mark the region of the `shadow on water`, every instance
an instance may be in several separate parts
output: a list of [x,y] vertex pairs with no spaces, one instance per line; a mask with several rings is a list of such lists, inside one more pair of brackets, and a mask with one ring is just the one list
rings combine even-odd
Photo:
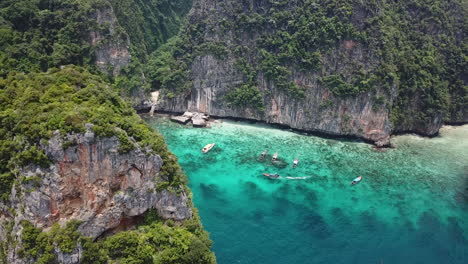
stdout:
[[455,193],[454,198],[465,210],[468,210],[468,166],[466,166],[465,169],[465,174],[464,181],[460,190]]
[[331,210],[331,214],[333,218],[334,227],[338,230],[344,230],[348,229],[352,226],[352,222],[351,219],[346,216],[341,208],[334,208]]
[[263,222],[265,217],[265,212],[258,210],[255,211],[249,214],[250,219],[251,219],[256,222]]
[[209,164],[213,164],[217,162],[218,161],[217,156],[213,155],[209,155],[209,152],[208,154],[203,156],[202,159],[203,162]]
[[451,216],[448,220],[448,234],[451,239],[451,240],[455,241],[456,244],[461,246],[466,245],[468,245],[468,239],[465,237],[464,232],[459,223],[457,219]]
[[249,181],[242,183],[242,189],[249,199],[250,200],[265,200],[267,196],[265,192],[260,189],[254,182]]
[[205,200],[215,200],[220,202],[224,204],[227,204],[227,200],[223,198],[223,194],[217,185],[213,184],[208,184],[200,183],[200,189],[202,196]]
[[233,220],[233,219],[232,215],[229,214],[224,211],[225,210],[219,209],[213,209],[208,212],[213,215],[215,218],[219,219],[230,220],[225,222],[227,223],[231,220]]
[[417,225],[416,236],[416,244],[421,247],[426,245],[428,241],[434,241],[442,226],[442,224],[434,213],[427,211],[420,215]]
[[362,229],[372,233],[372,232],[376,232],[380,229],[382,229],[385,227],[385,223],[381,221],[373,214],[368,211],[365,211],[360,214],[360,219],[359,221],[362,228]]
[[316,238],[323,240],[331,236],[332,233],[328,225],[322,216],[310,209],[304,208],[304,215],[300,217],[299,224],[298,228],[306,234],[309,234]]
[[271,199],[273,216],[284,216],[288,214],[286,213],[293,211],[295,206],[294,203],[290,202],[288,199],[281,197],[273,195]]

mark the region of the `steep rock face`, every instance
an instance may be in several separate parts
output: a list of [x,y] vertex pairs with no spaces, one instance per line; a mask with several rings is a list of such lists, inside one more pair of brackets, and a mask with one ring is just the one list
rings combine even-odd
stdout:
[[[297,13],[294,7],[298,2],[288,4],[276,1],[226,1],[222,3],[216,1],[200,0],[194,2],[187,27],[192,31],[191,41],[201,46],[207,43],[216,43],[218,51],[224,45],[226,56],[216,56],[216,52],[193,52],[189,77],[191,89],[174,97],[174,92],[169,96],[162,95],[156,110],[177,112],[194,111],[222,117],[247,118],[286,125],[298,129],[335,135],[355,136],[374,142],[378,145],[387,145],[391,134],[396,132],[413,131],[427,135],[435,135],[445,121],[468,122],[468,113],[463,94],[452,94],[452,102],[457,97],[461,98],[454,111],[458,115],[444,115],[443,107],[433,106],[434,101],[440,100],[439,104],[444,106],[447,95],[441,94],[430,98],[437,88],[432,87],[448,85],[435,77],[439,83],[429,81],[423,84],[424,77],[412,84],[411,73],[387,81],[389,70],[386,65],[398,65],[403,68],[408,65],[398,63],[399,58],[385,53],[386,46],[395,45],[380,34],[383,29],[376,27],[373,21],[388,19],[381,8],[357,1],[341,1],[350,4],[342,9],[353,8],[348,20],[357,31],[366,31],[364,38],[371,36],[376,40],[365,42],[356,37],[347,36],[332,38],[334,43],[327,48],[320,47],[316,49],[320,54],[319,70],[303,70],[295,64],[300,56],[280,65],[286,67],[291,73],[287,79],[305,91],[305,95],[299,98],[279,87],[261,68],[260,49],[268,49],[263,43],[275,30],[275,20],[280,21],[288,12]],[[234,105],[225,97],[235,89],[246,83],[246,75],[236,65],[240,58],[256,67],[255,87],[260,91],[263,102],[262,111],[258,107]],[[323,78],[333,75],[340,76],[344,81],[356,85],[354,79],[359,73],[366,76],[360,84],[367,85],[366,78],[374,74],[376,82],[371,89],[345,96],[338,96],[322,82]],[[286,49],[294,50],[288,46],[276,47],[279,38],[290,38],[295,33],[290,19],[284,23],[283,32],[270,42],[271,52],[282,52],[278,57],[281,62]],[[427,24],[421,24],[419,33],[436,39],[441,38],[438,34],[445,34],[437,24],[428,20]],[[463,15],[453,2],[447,9],[457,22]],[[436,74],[433,66],[421,66],[421,70],[415,68],[413,73]],[[406,17],[417,17],[411,12],[424,12],[409,4],[404,11]],[[464,38],[464,32],[453,36],[453,43],[460,45]],[[337,1],[324,1],[304,8],[311,9]],[[466,74],[462,69],[459,79],[466,84]],[[413,56],[410,47],[403,59]],[[402,112],[399,121],[392,112]],[[403,40],[411,39],[413,33],[407,33]],[[414,88],[402,87],[403,80]],[[325,12],[340,12],[338,7]],[[417,65],[422,60],[414,61],[408,60]],[[299,38],[312,37],[299,34]],[[239,22],[245,23],[243,27],[238,26]],[[321,27],[319,23],[311,27]],[[313,47],[306,52],[314,52]],[[415,88],[422,92],[414,92]]]
[[129,50],[130,41],[127,34],[123,33],[122,30],[117,31],[118,26],[118,22],[113,9],[110,5],[96,10],[92,20],[95,20],[98,27],[103,28],[103,30],[95,30],[90,32],[90,43],[95,49],[95,63],[101,71],[111,74],[115,76],[119,74],[121,69],[130,63],[131,57]]
[[[141,216],[150,209],[155,208],[162,219],[172,219],[176,221],[181,221],[192,217],[192,211],[186,193],[181,185],[178,194],[163,190],[157,190],[157,183],[164,180],[158,176],[162,163],[161,158],[156,154],[146,149],[137,148],[125,154],[118,153],[119,143],[118,138],[97,138],[89,130],[86,134],[70,135],[66,137],[67,141],[76,142],[74,146],[63,148],[64,140],[58,134],[42,147],[52,162],[48,169],[44,169],[34,166],[21,169],[22,184],[13,189],[8,210],[4,210],[0,220],[2,227],[8,222],[13,222],[13,229],[8,235],[5,229],[1,228],[1,237],[6,237],[11,234],[15,234],[17,240],[21,240],[21,228],[20,221],[27,220],[35,226],[46,230],[56,222],[63,224],[71,220],[77,220],[81,222],[78,230],[85,236],[93,238],[131,228]],[[79,248],[70,254],[63,254],[57,247],[56,254],[60,263],[78,263],[81,253]],[[19,258],[20,242],[16,247],[8,250],[8,263],[27,263],[29,261]]]
[[[197,57],[194,61],[192,67],[193,88],[188,94],[172,99],[161,100],[157,106],[158,110],[177,112],[189,111],[206,113],[213,116],[226,117],[245,118],[265,121],[271,123],[287,125],[293,128],[335,135],[356,136],[375,142],[380,145],[388,145],[391,129],[387,109],[374,106],[376,96],[385,94],[379,90],[366,93],[353,98],[342,99],[334,98],[328,89],[319,84],[317,79],[318,74],[309,75],[298,71],[294,73],[294,82],[298,83],[307,88],[308,93],[305,99],[297,99],[278,89],[262,75],[258,80],[258,87],[263,94],[266,107],[265,111],[261,112],[254,109],[232,106],[225,100],[225,96],[234,88],[243,83],[245,77],[234,67],[235,59],[220,60],[213,56],[208,55]],[[366,59],[365,51],[359,46],[347,47],[345,41],[341,48],[336,52],[329,55],[326,60],[328,68],[333,68],[337,71],[346,71],[345,65],[339,63],[339,57],[342,51],[348,53],[351,58],[357,61]]]

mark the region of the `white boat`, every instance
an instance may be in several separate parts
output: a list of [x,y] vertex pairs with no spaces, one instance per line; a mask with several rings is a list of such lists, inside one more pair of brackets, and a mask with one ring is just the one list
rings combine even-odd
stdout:
[[356,178],[350,183],[353,185],[354,185],[362,180],[362,176],[360,176]]
[[272,162],[277,160],[278,154],[278,152],[277,152],[273,155]]
[[293,163],[293,168],[296,168],[298,164],[299,160],[300,159],[296,158]]
[[207,145],[202,149],[203,154],[204,153],[206,153],[210,151],[215,145],[215,143],[212,143]]

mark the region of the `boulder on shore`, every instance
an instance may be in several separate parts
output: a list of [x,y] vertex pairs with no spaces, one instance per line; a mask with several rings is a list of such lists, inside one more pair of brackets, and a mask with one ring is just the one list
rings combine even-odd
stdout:
[[206,127],[207,125],[208,116],[204,114],[200,113],[194,113],[192,119],[192,123],[194,127]]
[[210,117],[205,114],[196,112],[186,112],[181,116],[171,116],[171,120],[175,122],[180,123],[185,125],[186,124],[191,120],[194,127],[206,127],[208,123],[209,118]]
[[182,116],[186,117],[191,118],[194,116],[194,113],[190,112],[185,112]]
[[183,124],[184,124],[184,125],[188,123],[191,119],[190,117],[182,116],[171,116],[170,120],[178,123]]

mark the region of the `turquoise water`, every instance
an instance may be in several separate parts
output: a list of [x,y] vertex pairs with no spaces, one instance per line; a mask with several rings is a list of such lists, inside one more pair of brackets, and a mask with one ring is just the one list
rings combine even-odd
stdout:
[[[407,135],[393,138],[394,148],[381,153],[364,143],[319,138],[271,128],[267,126],[225,121],[206,129],[196,129],[175,124],[163,118],[154,118],[146,120],[164,135],[170,148],[179,158],[180,163],[189,178],[195,204],[198,208],[205,228],[210,232],[219,264],[245,263],[468,263],[468,126],[442,128],[441,137],[430,139]],[[215,149],[204,155],[200,151],[203,146],[212,142],[216,143]],[[280,174],[282,178],[272,179],[261,176],[263,172]],[[269,150],[266,161],[260,161],[256,158],[265,149]],[[274,166],[269,160],[274,152],[278,152],[280,159]],[[364,176],[362,182],[354,186],[350,185],[351,180],[360,175]],[[290,164],[296,156],[300,158],[299,166],[294,170]]]

